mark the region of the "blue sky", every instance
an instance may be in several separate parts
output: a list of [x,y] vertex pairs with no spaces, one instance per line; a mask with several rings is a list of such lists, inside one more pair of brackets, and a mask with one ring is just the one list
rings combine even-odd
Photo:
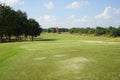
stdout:
[[120,26],[120,4],[119,6],[120,0],[0,0],[1,3],[6,3],[6,4],[11,6],[12,7],[16,10],[20,9],[21,10],[27,12],[29,18],[33,18],[37,20],[43,28],[54,27],[58,26],[59,27],[71,28],[72,27],[93,27],[100,26],[107,27],[112,26],[116,27]]

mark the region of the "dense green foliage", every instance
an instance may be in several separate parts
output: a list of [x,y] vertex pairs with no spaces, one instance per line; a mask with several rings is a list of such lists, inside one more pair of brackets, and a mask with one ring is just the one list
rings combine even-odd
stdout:
[[0,39],[3,40],[3,38],[6,39],[8,39],[9,42],[11,39],[11,37],[15,36],[16,38],[16,40],[20,40],[20,36],[23,36],[27,38],[27,36],[32,36],[32,41],[33,39],[33,37],[36,36],[40,35],[40,34],[42,30],[40,27],[40,26],[37,21],[36,21],[33,19],[29,19],[28,20],[27,15],[25,12],[19,11],[21,10],[16,11],[10,7],[6,5],[2,4],[0,4]]
[[111,26],[107,28],[100,27],[92,28],[73,28],[69,29],[69,32],[72,33],[85,34],[93,34],[97,36],[105,35],[108,36],[116,37],[120,37],[120,27],[116,28]]
[[84,36],[68,34],[61,34],[45,33],[40,35],[41,40],[40,41],[28,42],[24,42],[8,43],[0,44],[0,80],[119,80],[120,78],[120,38],[105,37],[91,36]]
[[[116,28],[116,27],[109,26],[111,27],[105,28],[101,27],[91,28],[90,27],[84,28],[69,28],[71,29],[64,28],[57,28],[59,29],[59,33],[64,32],[70,32],[72,34],[76,33],[79,34],[83,34],[92,35],[101,36],[101,35],[113,37],[120,37],[120,27]],[[56,32],[56,28],[52,27],[53,28],[43,29],[43,32],[54,33]]]
[[[56,32],[56,28],[54,27],[50,27],[52,28],[44,29],[43,28],[43,32],[54,33]],[[64,32],[68,32],[70,30],[66,28],[58,28],[59,30],[58,29],[59,33]]]

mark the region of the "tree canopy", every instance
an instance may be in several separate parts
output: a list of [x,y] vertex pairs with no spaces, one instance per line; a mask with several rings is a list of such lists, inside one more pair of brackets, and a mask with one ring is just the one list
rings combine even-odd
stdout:
[[32,41],[33,39],[33,38],[39,35],[40,35],[40,34],[42,30],[42,29],[39,24],[36,20],[31,18],[29,20],[26,13],[21,11],[21,10],[16,11],[9,6],[8,6],[4,4],[0,4],[0,41],[3,41],[5,39],[9,41],[11,40],[11,36],[15,36],[17,41],[21,39],[21,36],[27,38],[27,36],[31,36]]
[[[74,27],[69,29],[65,28],[58,28],[59,29],[59,33],[64,32],[68,32],[72,34],[75,34],[73,33],[77,34],[76,33],[79,34],[93,35],[100,36],[105,36],[116,37],[120,37],[120,26],[118,27],[113,27],[111,26],[106,28],[99,26],[95,28],[86,27],[88,28],[76,28]],[[43,32],[53,33],[57,32],[54,30],[57,28],[54,27],[50,27],[52,28],[44,29],[43,28]]]
[[106,28],[100,27],[101,26],[94,28],[88,28],[90,27],[86,28],[73,28],[69,29],[69,32],[72,33],[85,34],[93,34],[97,36],[106,35],[104,36],[116,37],[120,37],[120,25],[118,28],[110,26],[111,27]]

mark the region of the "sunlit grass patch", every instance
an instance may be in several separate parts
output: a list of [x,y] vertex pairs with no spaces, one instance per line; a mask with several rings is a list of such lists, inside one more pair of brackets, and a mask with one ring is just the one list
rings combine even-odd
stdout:
[[41,35],[42,40],[38,41],[29,42],[25,42],[9,43],[0,44],[0,80],[119,80],[120,78],[120,44],[115,42],[114,44],[114,38],[96,37],[85,36],[66,34],[47,34],[47,33]]

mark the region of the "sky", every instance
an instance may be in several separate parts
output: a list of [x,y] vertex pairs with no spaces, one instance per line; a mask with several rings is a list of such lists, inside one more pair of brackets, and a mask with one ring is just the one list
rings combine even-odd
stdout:
[[19,9],[27,13],[28,14],[28,18],[32,18],[36,19],[43,28],[56,27],[72,28],[73,27],[97,27],[95,26],[110,27],[108,26],[119,27],[120,25],[120,0],[0,0],[1,3],[4,3],[10,6],[14,9],[17,10]]

